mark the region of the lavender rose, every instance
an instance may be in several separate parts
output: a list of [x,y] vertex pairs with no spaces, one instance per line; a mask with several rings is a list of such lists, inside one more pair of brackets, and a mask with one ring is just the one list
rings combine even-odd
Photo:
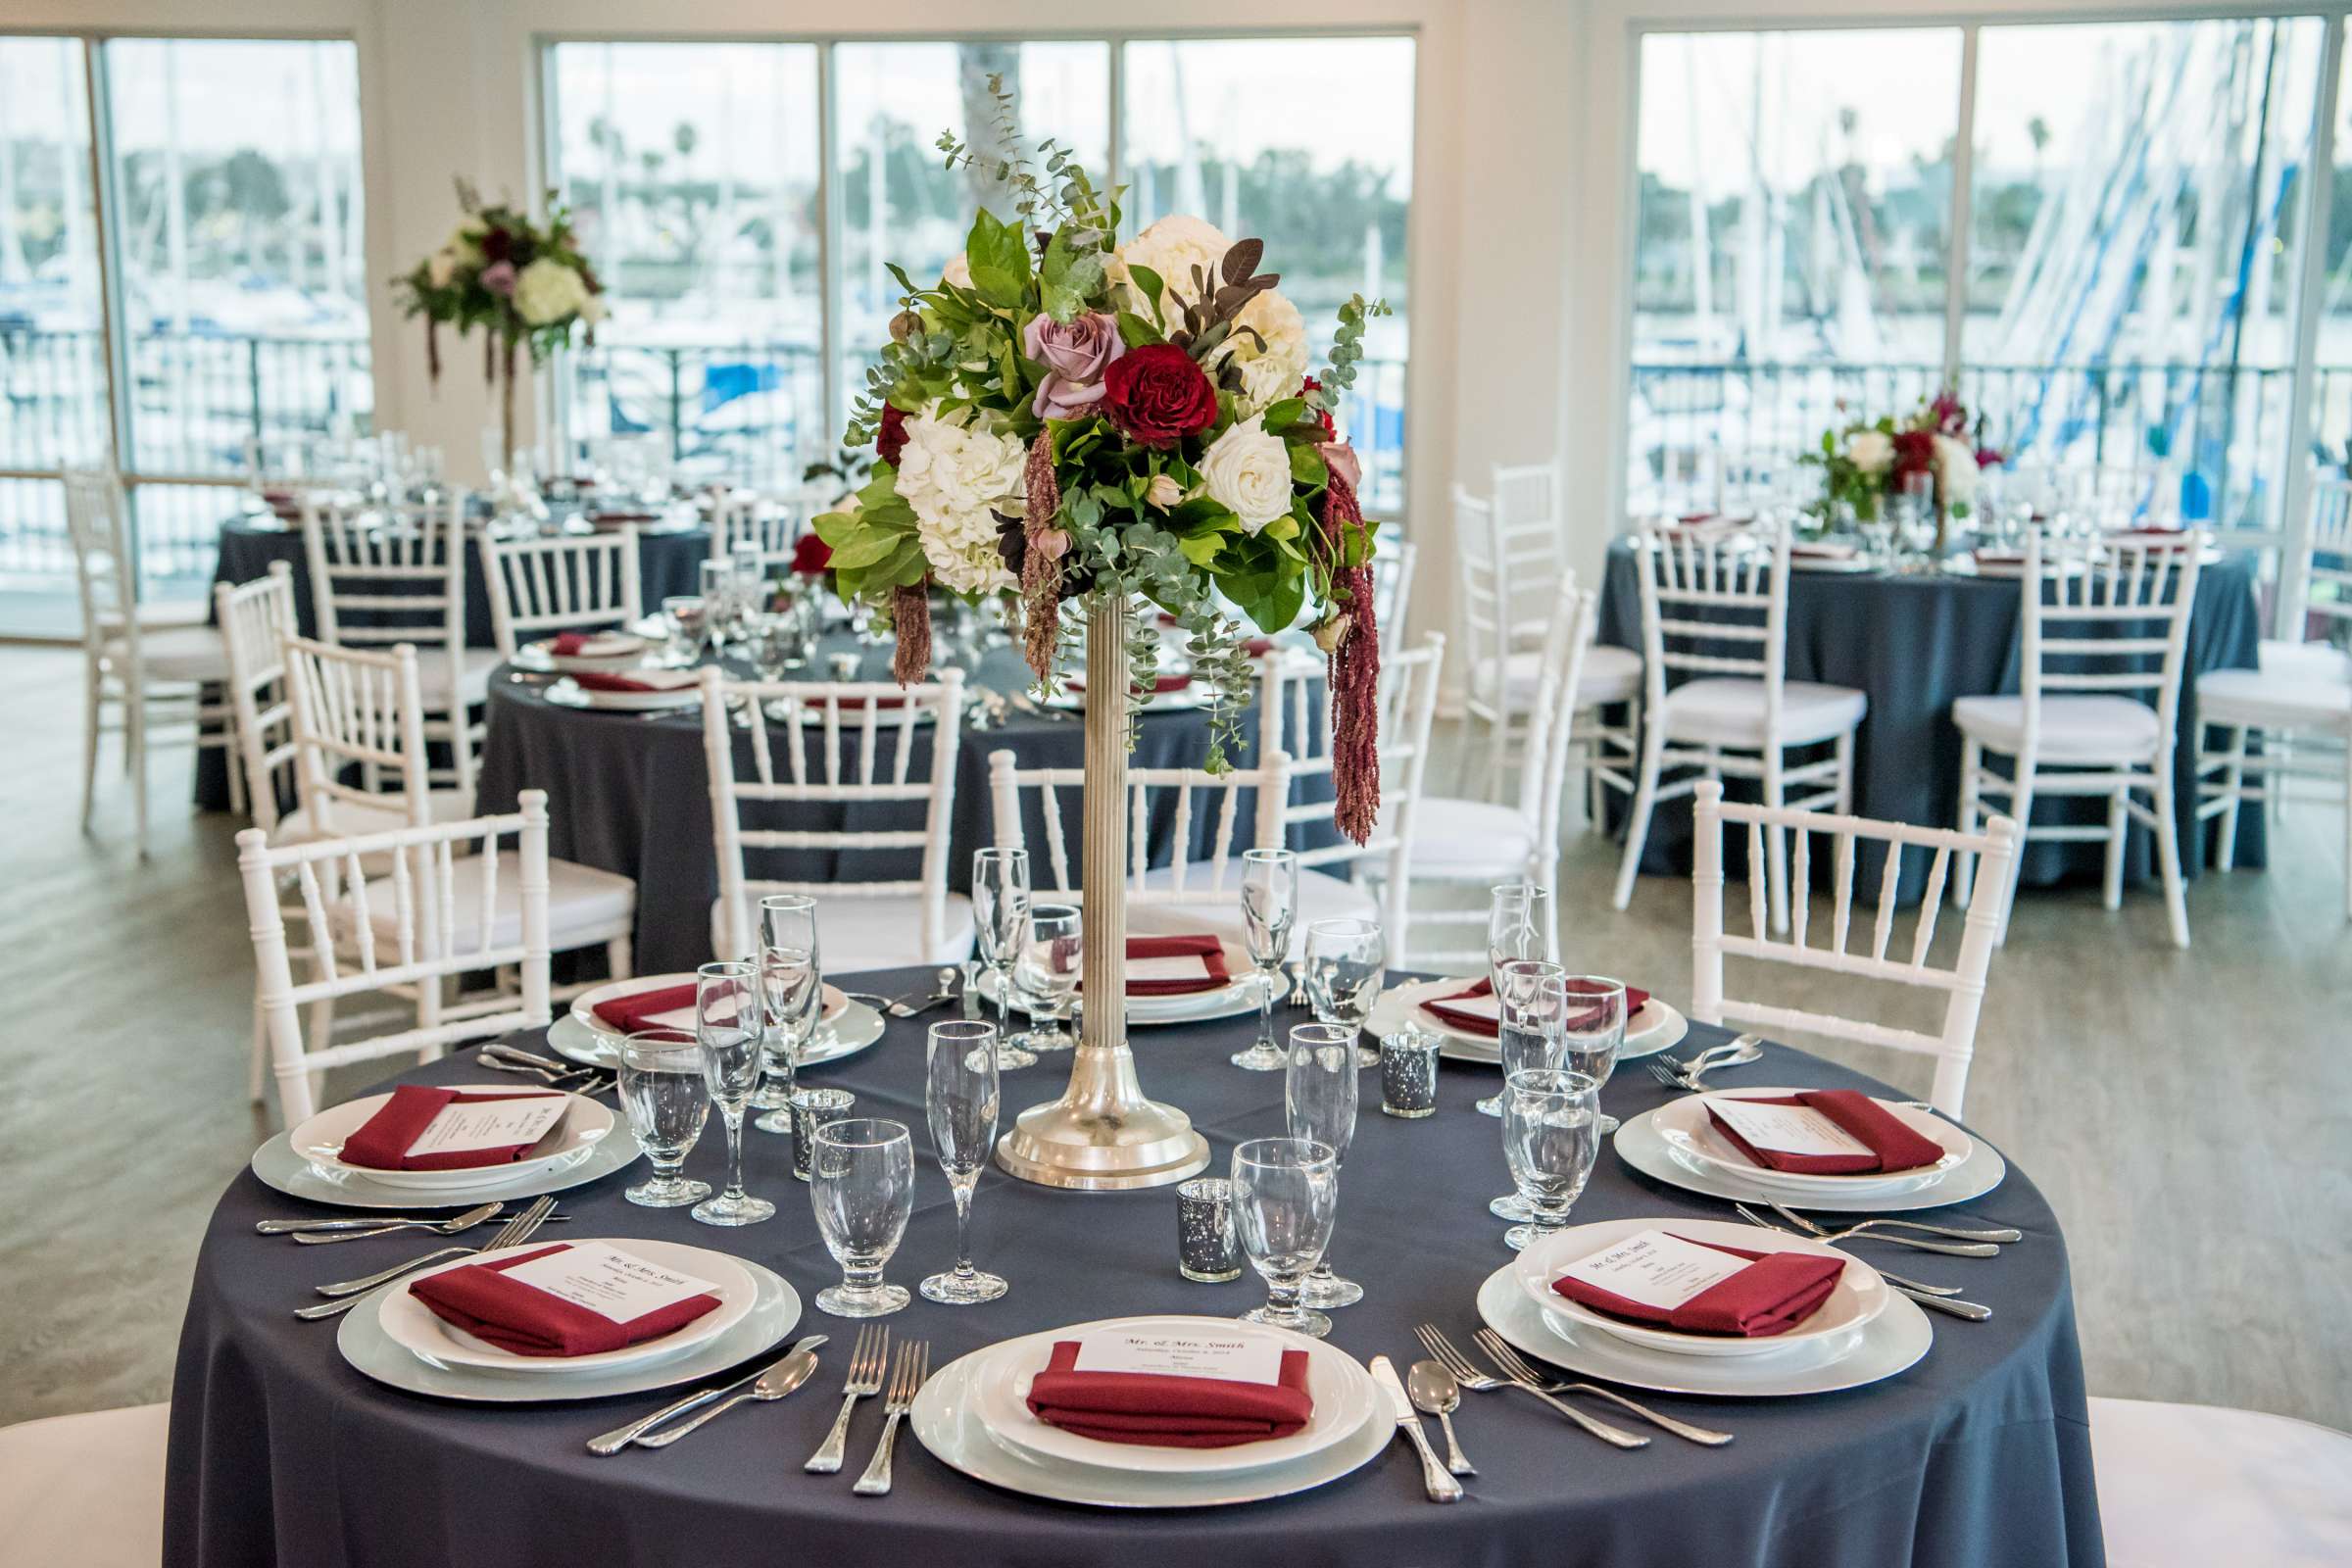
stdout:
[[1113,318],[1105,313],[1081,314],[1065,325],[1042,314],[1029,320],[1023,334],[1024,354],[1030,359],[1047,365],[1049,372],[1036,390],[1032,411],[1041,418],[1068,419],[1086,414],[1103,397],[1102,376],[1107,366],[1127,352]]

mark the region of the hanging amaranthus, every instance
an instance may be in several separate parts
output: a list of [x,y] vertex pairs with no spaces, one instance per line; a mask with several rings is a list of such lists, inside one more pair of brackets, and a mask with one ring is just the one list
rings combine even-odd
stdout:
[[1336,467],[1329,475],[1321,517],[1324,535],[1334,553],[1334,599],[1345,593],[1348,608],[1330,623],[1328,693],[1333,735],[1334,819],[1341,830],[1359,845],[1369,841],[1380,808],[1380,770],[1378,741],[1379,642],[1373,603],[1373,574],[1368,563],[1346,566],[1348,538],[1364,525],[1352,485]]
[[[1024,547],[1020,568],[1021,595],[1025,609],[1023,651],[1026,662],[1041,683],[1052,679],[1058,633],[1060,560],[1068,542],[1053,524],[1060,504],[1060,488],[1054,471],[1051,438],[1042,436],[1031,443],[1024,469],[1025,506],[1022,529]],[[1062,548],[1050,550],[1043,536],[1054,533]]]
[[893,616],[896,632],[892,676],[904,687],[921,682],[927,674],[932,656],[932,631],[928,592],[922,584],[896,586],[893,595]]

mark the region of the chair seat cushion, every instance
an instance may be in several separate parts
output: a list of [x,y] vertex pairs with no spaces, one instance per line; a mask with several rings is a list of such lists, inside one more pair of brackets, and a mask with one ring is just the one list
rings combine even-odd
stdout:
[[[1586,648],[1576,693],[1577,709],[1635,700],[1641,693],[1643,665],[1640,653],[1612,645],[1597,644]],[[1523,710],[1532,704],[1541,686],[1542,651],[1526,650],[1509,655],[1500,662],[1500,682],[1505,701],[1513,710]],[[1480,661],[1473,670],[1474,691],[1482,702],[1493,703],[1496,697],[1497,662],[1490,658]]]
[[[163,625],[151,627],[143,625],[139,641],[145,676],[151,680],[187,682],[225,681],[229,676],[224,641],[218,628],[201,624]],[[106,648],[107,658],[118,662],[127,658],[127,645],[120,639],[110,639]]]
[[2204,723],[2250,727],[2342,726],[2352,719],[2352,685],[2265,669],[2259,670],[2218,670],[2199,677],[2196,687],[2199,719]]
[[0,1539],[6,1542],[9,1562],[73,1563],[81,1568],[126,1568],[157,1563],[162,1557],[165,1466],[170,1406],[159,1403],[28,1421],[0,1429]]
[[[426,710],[445,710],[449,706],[450,664],[444,650],[436,648],[418,650],[418,675],[420,699]],[[495,649],[466,648],[462,655],[458,686],[466,705],[480,704],[486,700],[489,675],[500,662],[500,656]]]
[[2297,643],[2266,639],[2259,644],[2259,666],[2264,673],[2352,685],[2352,653],[2319,642]]
[[[973,956],[975,925],[970,899],[961,893],[947,893],[942,942],[934,948],[922,942],[921,898],[909,893],[868,897],[820,892],[820,933],[823,962],[829,974],[860,970],[958,963]],[[723,900],[712,905],[712,951],[725,952],[721,925],[724,909]],[[749,901],[754,918],[758,914],[756,895]]]
[[[204,599],[140,603],[136,608],[136,622],[142,629],[205,624],[212,606],[208,597]],[[120,632],[124,622],[121,611],[107,610],[99,612],[99,623],[102,630],[110,636]]]
[[[1525,876],[1537,848],[1534,828],[1515,808],[1492,802],[1449,798],[1423,798],[1416,805],[1408,875],[1440,878],[1515,879]],[[1376,835],[1392,833],[1391,808],[1383,808]]]
[[[1758,679],[1709,677],[1690,681],[1667,694],[1663,718],[1669,740],[1759,750],[1765,745],[1765,682]],[[1867,696],[1859,690],[1824,684],[1784,681],[1779,741],[1784,745],[1805,745],[1831,739],[1857,728],[1867,712]]]
[[[2042,698],[2036,759],[2041,762],[2064,763],[2140,762],[2154,758],[2161,734],[2153,708],[2132,699],[2118,696],[2067,694]],[[2017,696],[1974,696],[1957,699],[1952,708],[1953,722],[1969,737],[1993,750],[2016,754],[2024,744],[2024,698]]]
[[[385,796],[380,804],[335,800],[330,812],[335,836],[355,837],[408,826],[402,803],[399,797]],[[433,822],[460,822],[473,815],[472,792],[452,788],[430,790],[427,797],[428,819]],[[278,846],[309,842],[323,835],[314,827],[308,806],[299,806],[282,816],[271,835],[271,844]]]
[[[1129,904],[1129,931],[1142,934],[1211,933],[1238,947],[1247,947],[1247,932],[1238,898],[1242,865],[1237,854],[1226,865],[1222,896],[1208,893],[1214,870],[1209,862],[1195,862],[1186,869],[1186,888],[1200,890],[1203,902],[1170,905]],[[1313,921],[1330,918],[1379,918],[1379,903],[1369,891],[1351,881],[1310,867],[1299,870],[1298,911],[1293,927],[1292,958],[1302,951],[1304,929]],[[1150,892],[1174,887],[1175,868],[1165,867],[1147,872],[1143,885]],[[1042,901],[1050,896],[1041,891],[1035,896]]]
[[[628,877],[551,857],[549,863],[548,914],[551,952],[563,952],[630,934],[634,921],[637,885]],[[505,947],[521,943],[520,860],[515,851],[504,850],[497,854],[492,927],[487,945],[481,934],[481,890],[493,858],[476,854],[454,860],[450,886],[454,949],[461,955],[484,946]],[[372,875],[369,884],[370,922],[376,933],[379,962],[387,961],[388,945],[397,940],[401,918],[390,888]]]
[[2301,1420],[2245,1410],[2092,1396],[2087,1402],[2099,1511],[2109,1568],[2194,1568],[2224,1563],[2302,1568],[2352,1561],[2352,1436]]

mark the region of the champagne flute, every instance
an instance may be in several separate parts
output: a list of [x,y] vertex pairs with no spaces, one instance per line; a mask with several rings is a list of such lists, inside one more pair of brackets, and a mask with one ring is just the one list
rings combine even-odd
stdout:
[[1550,890],[1532,883],[1499,884],[1491,890],[1488,942],[1489,979],[1495,984],[1498,965],[1510,959],[1556,957]]
[[694,1219],[710,1225],[742,1227],[773,1217],[774,1204],[746,1195],[743,1178],[743,1126],[746,1109],[762,1074],[764,1023],[758,967],[750,961],[729,961],[705,964],[699,968],[695,1031],[711,1099],[720,1110],[728,1144],[728,1184],[722,1193],[700,1203],[690,1211]]
[[1000,1111],[1000,1066],[997,1051],[997,1026],[978,1020],[952,1020],[931,1025],[927,1034],[926,1111],[935,1150],[950,1186],[956,1209],[956,1249],[954,1268],[924,1278],[917,1287],[924,1298],[949,1304],[974,1304],[1001,1298],[1009,1289],[1004,1278],[977,1270],[971,1261],[970,1207],[979,1177],[993,1151]]
[[902,1241],[912,1206],[913,1163],[910,1133],[902,1122],[870,1118],[853,1118],[823,1124],[812,1139],[810,1195],[817,1225],[827,1250],[844,1270],[844,1281],[817,1293],[814,1304],[829,1314],[845,1317],[872,1317],[892,1314],[908,1304],[908,1291],[883,1282],[882,1271]]
[[[1555,1064],[1592,1078],[1596,1086],[1606,1086],[1623,1044],[1629,1016],[1627,991],[1622,982],[1606,976],[1584,975],[1566,977],[1561,1059]],[[1613,1133],[1620,1125],[1617,1119],[1604,1113],[1598,1114],[1597,1131],[1603,1136]]]
[[1529,1222],[1506,1231],[1505,1244],[1519,1251],[1565,1227],[1573,1200],[1583,1192],[1596,1159],[1599,1138],[1596,1083],[1587,1075],[1557,1068],[1515,1072],[1507,1082],[1502,1140],[1506,1162],[1530,1212]]
[[1000,1016],[996,1049],[999,1070],[1012,1070],[1034,1064],[1038,1057],[1009,1039],[1013,967],[1029,927],[1031,897],[1029,860],[1025,850],[1014,848],[984,848],[974,852],[971,894],[981,959],[995,982]]
[[1081,910],[1075,906],[1063,904],[1031,904],[1027,931],[1018,950],[1014,970],[1014,982],[1030,1005],[1034,1026],[1016,1039],[1018,1044],[1037,1054],[1072,1050],[1076,1043],[1062,1024],[1082,975]]
[[1236,1148],[1231,1166],[1236,1235],[1245,1253],[1268,1286],[1268,1302],[1242,1314],[1242,1320],[1289,1329],[1313,1339],[1329,1333],[1331,1319],[1298,1303],[1302,1282],[1327,1249],[1336,1215],[1337,1164],[1331,1148],[1313,1141],[1285,1137],[1247,1141]]
[[[1335,1175],[1342,1167],[1355,1128],[1359,1099],[1359,1080],[1353,1031],[1342,1024],[1311,1023],[1293,1027],[1286,1068],[1285,1104],[1287,1130],[1291,1137],[1320,1144],[1332,1150]],[[1363,1298],[1362,1285],[1336,1275],[1326,1250],[1301,1286],[1299,1300],[1307,1308],[1335,1308],[1353,1304]]]
[[[1328,919],[1312,922],[1306,929],[1303,956],[1308,1000],[1318,1022],[1342,1025],[1360,1032],[1380,993],[1385,969],[1385,936],[1377,922],[1358,919]],[[1357,1047],[1356,1063],[1360,1068],[1378,1065],[1378,1052]]]
[[1258,971],[1259,1026],[1252,1046],[1229,1058],[1234,1065],[1256,1072],[1283,1068],[1286,1057],[1275,1039],[1272,1018],[1280,966],[1288,956],[1298,903],[1298,857],[1288,849],[1252,849],[1246,851],[1240,896],[1249,955]]
[[[1567,1005],[1564,977],[1559,966],[1541,959],[1513,959],[1502,964],[1499,969],[1497,1050],[1506,1084],[1495,1114],[1507,1110],[1509,1078],[1516,1072],[1559,1068],[1562,1064],[1562,1033]],[[1533,1215],[1517,1189],[1491,1201],[1489,1210],[1500,1218],[1526,1223]]]
[[765,1113],[754,1124],[761,1131],[789,1134],[793,1129],[790,1105],[799,1054],[810,1040],[821,1011],[821,966],[816,922],[817,900],[801,894],[775,894],[760,898],[759,967],[766,1032],[763,1081],[750,1102]]
[[628,1201],[647,1207],[674,1207],[696,1202],[711,1194],[709,1184],[681,1176],[682,1165],[706,1125],[710,1100],[695,1037],[675,1029],[656,1029],[629,1034],[619,1045],[616,1066],[617,1094],[632,1130],[645,1150],[654,1177],[622,1194]]

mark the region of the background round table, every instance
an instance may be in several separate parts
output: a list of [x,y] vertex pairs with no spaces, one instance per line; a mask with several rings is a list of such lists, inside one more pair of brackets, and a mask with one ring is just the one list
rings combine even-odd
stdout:
[[[550,852],[559,858],[630,876],[638,885],[634,965],[638,973],[679,972],[710,959],[710,908],[718,888],[700,709],[649,714],[570,708],[548,700],[546,682],[502,668],[492,676],[476,799],[483,813],[512,812],[525,788],[550,795]],[[1020,768],[1084,767],[1082,715],[1006,710],[1004,723],[976,732],[968,706],[956,762],[948,868],[950,887],[968,892],[971,852],[995,842],[988,773],[990,753],[1010,749]],[[746,858],[751,877],[816,881],[911,879],[920,873],[920,851],[864,851],[834,855],[750,850]],[[1143,709],[1131,766],[1200,767],[1207,758],[1210,718],[1207,708],[1177,708],[1161,701]],[[746,826],[878,830],[921,826],[922,808],[901,802],[841,808],[796,803],[747,813]],[[1009,694],[1024,691],[1031,677],[1014,649],[986,650],[966,684]],[[1148,826],[1150,864],[1166,865],[1174,856],[1174,794],[1157,792]],[[1034,882],[1042,890],[1053,881],[1038,807],[1032,801],[1026,832]],[[1060,791],[1072,879],[1078,878],[1080,790]],[[1292,847],[1304,850],[1339,842],[1328,822],[1295,827]],[[1241,716],[1242,742],[1229,750],[1236,766],[1250,766],[1255,757],[1255,712]],[[858,647],[844,633],[824,641],[803,678],[820,679],[832,654]],[[1245,791],[1236,814],[1234,858],[1250,842],[1254,791]],[[890,648],[864,648],[861,680],[888,680]],[[1297,780],[1295,800],[1330,799],[1329,776]],[[1202,811],[1196,823],[1192,854],[1206,855],[1215,815]],[[895,758],[896,734],[885,714],[877,777]],[[931,725],[917,725],[915,769],[927,768]],[[739,777],[751,777],[749,730],[737,731]]]
[[[2017,579],[1943,573],[1898,574],[1791,569],[1787,621],[1787,678],[1861,689],[1869,698],[1854,756],[1854,811],[1862,817],[1946,827],[1957,820],[1962,737],[1950,717],[1951,703],[1962,696],[2017,694],[2022,678],[2022,600]],[[2196,679],[2209,670],[2257,667],[2261,626],[2251,556],[2237,555],[2203,566],[2187,639],[2174,772],[2184,876],[2195,878],[2206,858],[2207,836],[2195,818]],[[1637,565],[1631,544],[1621,540],[1609,550],[1599,614],[1598,640],[1638,651],[1642,645]],[[1688,876],[1691,865],[1691,801],[1688,795],[1661,803],[1653,814],[1641,866],[1646,874]],[[2022,881],[2038,886],[2101,875],[2102,845],[2042,840],[2023,847]],[[2104,822],[2103,800],[2042,796],[2034,804],[2035,824]],[[2267,863],[2263,812],[2241,812],[2234,860],[2251,868]],[[2133,831],[2127,842],[2126,875],[2136,880],[2156,875],[2152,834]],[[1904,870],[1901,898],[1914,902],[1924,891],[1926,857],[1911,857]],[[1621,831],[1632,800],[1607,791],[1611,829]],[[1735,877],[1744,864],[1744,841],[1731,834],[1726,857]],[[1754,781],[1727,780],[1727,794],[1745,801],[1761,798]],[[1879,875],[1878,846],[1856,867],[1865,880]]]
[[[669,1449],[591,1457],[585,1440],[664,1402],[666,1395],[493,1408],[414,1396],[371,1383],[340,1359],[333,1325],[294,1319],[316,1283],[388,1265],[433,1245],[390,1238],[310,1250],[254,1234],[255,1221],[310,1209],[241,1173],[219,1203],[197,1263],[172,1392],[164,1561],[178,1568],[355,1568],[468,1560],[508,1568],[793,1562],[1023,1568],[1366,1567],[1796,1568],[2095,1568],[2102,1556],[2066,1249],[2051,1212],[2014,1164],[2000,1189],[1946,1215],[2019,1227],[2027,1238],[1988,1261],[1925,1256],[1898,1269],[1961,1286],[1995,1314],[1979,1325],[1934,1316],[1934,1348],[1904,1374],[1847,1393],[1757,1401],[1640,1395],[1666,1412],[1735,1432],[1731,1446],[1703,1449],[1659,1432],[1643,1451],[1610,1450],[1523,1396],[1470,1394],[1456,1423],[1480,1473],[1451,1508],[1424,1501],[1418,1463],[1400,1441],[1347,1479],[1286,1499],[1222,1509],[1129,1512],[1056,1504],[995,1491],[949,1469],[901,1433],[893,1496],[870,1500],[850,1492],[882,1424],[872,1400],[859,1407],[847,1473],[818,1478],[799,1469],[834,1418],[852,1324],[811,1311],[800,1331],[831,1335],[812,1385],[781,1402],[738,1408]],[[1412,1325],[1431,1321],[1466,1344],[1480,1281],[1510,1258],[1485,1201],[1506,1184],[1496,1123],[1470,1108],[1494,1070],[1446,1064],[1435,1116],[1407,1122],[1379,1113],[1373,1073],[1343,1181],[1333,1259],[1368,1296],[1334,1315],[1333,1343],[1359,1358],[1421,1359]],[[1173,1191],[1074,1195],[1016,1182],[991,1168],[973,1209],[977,1260],[1012,1284],[1002,1302],[955,1309],[919,1299],[888,1321],[896,1336],[930,1340],[934,1367],[998,1340],[1103,1317],[1147,1313],[1235,1314],[1263,1297],[1254,1277],[1207,1287],[1178,1277]],[[806,1300],[837,1278],[781,1138],[751,1131],[748,1186],[778,1203],[776,1219],[749,1230],[714,1230],[621,1199],[638,1167],[562,1197],[565,1237],[662,1238],[741,1253],[782,1273]],[[1282,1130],[1282,1078],[1227,1065],[1252,1025],[1249,1019],[1137,1032],[1145,1087],[1191,1112],[1223,1171],[1235,1142]],[[923,1127],[923,1019],[892,1022],[876,1048],[807,1075],[915,1130],[917,1208],[887,1277],[905,1285],[952,1261],[954,1210]],[[1728,1205],[1650,1183],[1604,1152],[1575,1217],[1732,1217]],[[1859,1076],[1778,1047],[1735,1081],[1882,1088]],[[1059,1091],[1063,1056],[1006,1078],[1004,1116]],[[1646,1072],[1630,1070],[1604,1092],[1617,1115],[1646,1111],[1665,1097]],[[696,1175],[718,1178],[723,1146],[715,1120],[688,1163]],[[844,981],[892,994],[928,982],[927,970]],[[427,1082],[479,1079],[463,1056],[408,1075]],[[1694,1025],[1691,1046],[1723,1036]]]

